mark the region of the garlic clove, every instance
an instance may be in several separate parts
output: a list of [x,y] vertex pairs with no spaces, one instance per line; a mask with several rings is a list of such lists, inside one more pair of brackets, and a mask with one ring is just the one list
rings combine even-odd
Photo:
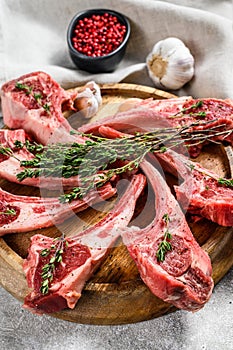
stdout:
[[78,93],[76,98],[74,102],[74,106],[76,110],[80,112],[84,117],[88,119],[94,116],[97,112],[99,108],[102,103],[102,99],[100,87],[93,81],[91,81],[86,84]]
[[91,82],[88,82],[85,86],[91,90],[93,95],[95,98],[99,106],[100,105],[102,104],[102,100],[101,91],[99,85],[98,85],[93,81],[89,81]]
[[180,39],[176,38],[166,38],[168,39],[162,40],[155,44],[151,52],[147,55],[146,61],[148,72],[150,77],[154,83],[155,86],[160,88],[167,89],[171,89],[176,90],[180,88],[189,81],[191,80],[194,74],[194,59],[190,51]]

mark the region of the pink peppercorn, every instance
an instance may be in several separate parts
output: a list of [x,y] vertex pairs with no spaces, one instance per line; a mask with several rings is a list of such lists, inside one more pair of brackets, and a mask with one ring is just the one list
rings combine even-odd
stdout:
[[124,39],[126,32],[126,26],[119,22],[118,18],[116,16],[106,13],[102,15],[93,15],[89,17],[86,17],[78,21],[75,27],[72,38],[72,43],[74,48],[79,52],[87,56],[96,57],[104,56],[109,54],[117,49],[120,45]]

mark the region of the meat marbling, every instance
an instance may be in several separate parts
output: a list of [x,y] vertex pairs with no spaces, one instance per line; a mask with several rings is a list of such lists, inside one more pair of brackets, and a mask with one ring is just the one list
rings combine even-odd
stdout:
[[109,248],[113,246],[121,231],[130,221],[133,215],[136,201],[145,185],[145,177],[140,174],[133,176],[123,195],[118,202],[105,218],[93,226],[70,238],[66,238],[68,245],[64,248],[63,259],[61,264],[55,269],[53,281],[51,283],[48,294],[44,295],[40,292],[42,266],[47,263],[51,256],[43,258],[40,253],[43,249],[49,248],[53,242],[54,239],[40,235],[33,236],[28,256],[23,265],[29,287],[34,290],[25,297],[24,307],[36,313],[49,313],[58,311],[67,307],[74,308],[80,296],[85,283],[90,277],[109,252]]
[[[150,131],[155,128],[168,127],[170,126],[175,127],[199,122],[203,125],[193,127],[193,130],[203,130],[209,128],[214,128],[219,127],[218,131],[230,132],[229,133],[219,135],[214,138],[215,141],[226,141],[233,146],[233,103],[230,99],[224,100],[211,98],[197,99],[193,99],[190,97],[180,97],[172,99],[156,100],[149,99],[140,101],[136,101],[134,105],[128,111],[119,112],[112,116],[101,119],[93,123],[86,124],[79,128],[79,132],[98,134],[100,126],[107,126],[120,131],[128,133],[132,133],[136,131]],[[199,155],[203,146],[203,143],[189,148],[189,153],[193,158]],[[222,127],[218,126],[225,125]]]
[[70,133],[73,129],[64,117],[62,113],[62,106],[66,105],[68,109],[73,109],[73,104],[78,92],[70,92],[66,91],[55,81],[47,74],[43,72],[34,72],[20,77],[4,84],[1,89],[2,112],[5,125],[12,129],[17,129],[21,128],[30,134],[39,142],[43,144],[62,142],[76,142],[83,143],[85,139],[78,135],[71,135]]
[[[200,309],[210,297],[213,287],[211,260],[194,239],[183,214],[180,208],[160,174],[153,165],[144,160],[142,167],[156,195],[155,199],[156,215],[152,223],[143,229],[135,228],[125,228],[133,214],[136,199],[144,186],[144,178],[140,175],[134,176],[130,187],[112,212],[98,224],[72,238],[66,238],[69,244],[64,256],[63,264],[53,282],[48,295],[41,295],[40,290],[42,259],[40,251],[50,246],[53,239],[39,235],[33,236],[28,259],[23,263],[29,286],[35,290],[26,297],[24,306],[38,313],[59,311],[67,306],[73,308],[80,296],[85,282],[105,256],[117,237],[121,234],[130,254],[137,264],[141,277],[155,295],[179,308],[194,311]],[[2,86],[2,106],[5,124],[12,128],[22,128],[33,135],[40,143],[57,142],[84,142],[83,137],[70,135],[71,127],[62,114],[63,102],[72,105],[74,97],[71,93],[66,92],[49,76],[41,71],[18,78]],[[212,121],[207,127],[213,127],[224,123],[226,130],[232,129],[233,119],[233,105],[231,101],[212,99],[201,99],[202,103],[197,106],[200,101],[187,97],[168,100],[151,100],[141,101],[127,112],[121,112],[112,117],[81,127],[78,131],[98,133],[101,126],[108,126],[127,132],[133,132],[137,130],[150,130],[156,127],[185,125],[200,120]],[[1,208],[0,221],[0,235],[13,232],[20,232],[53,225],[69,217],[73,210],[78,211],[85,209],[91,203],[111,197],[116,191],[108,183],[99,190],[99,195],[92,194],[84,201],[75,201],[66,207],[55,199],[41,199],[34,197],[15,196],[0,189],[0,204]],[[208,180],[198,168],[192,170],[199,187],[203,190],[198,196],[190,198],[189,174],[177,159],[170,169],[178,171],[185,182],[176,188],[177,197],[183,205],[189,201],[188,208],[193,213],[204,216],[223,225],[232,225],[232,207],[216,200],[216,182],[213,186],[213,173]],[[167,228],[172,236],[171,240],[172,250],[168,251],[163,262],[157,261],[156,252]],[[32,94],[17,88],[17,83],[22,84],[41,96],[39,103]],[[233,138],[232,132],[227,137],[219,136],[217,140],[225,140],[232,144]],[[228,200],[228,190],[220,186],[222,195]],[[198,155],[202,146],[193,149],[193,156]],[[165,152],[163,162],[167,166],[169,153]],[[163,218],[166,213],[169,218],[168,228]],[[224,207],[225,213],[219,216],[217,210]],[[90,242],[98,240],[97,246],[90,247]],[[14,215],[5,214],[9,210],[14,210]],[[2,163],[9,161],[2,156]],[[69,259],[74,254],[78,259]]]
[[[156,214],[154,219],[146,228],[140,229],[136,227],[126,228],[122,234],[123,241],[126,245],[131,256],[136,263],[142,279],[152,292],[158,297],[166,302],[170,303],[179,308],[190,311],[194,311],[203,307],[210,297],[213,289],[213,281],[211,277],[212,269],[210,259],[208,255],[198,244],[194,238],[187,223],[184,215],[162,176],[155,166],[144,160],[141,166],[155,193],[155,204]],[[158,261],[156,254],[158,250],[159,245],[164,238],[167,229],[172,236],[170,242],[173,248],[165,254],[165,261]],[[169,218],[168,223],[164,219],[164,214]]]
[[15,141],[19,141],[23,143],[28,140],[28,136],[23,129],[12,130],[4,129],[0,129],[0,143],[2,147],[6,147],[11,150],[12,154],[11,156],[0,154],[0,177],[12,182],[24,185],[32,186],[49,189],[50,190],[58,190],[63,188],[73,187],[78,186],[79,180],[79,176],[73,176],[69,178],[59,177],[46,177],[42,176],[36,177],[30,177],[26,178],[21,181],[17,178],[17,174],[18,174],[24,170],[24,167],[20,166],[20,161],[25,160],[30,160],[34,158],[34,155],[28,151],[25,147],[21,149],[15,146]]
[[58,198],[45,198],[26,196],[15,195],[5,191],[0,188],[0,236],[11,233],[20,232],[26,232],[38,229],[52,226],[59,223],[63,222],[68,218],[74,215],[74,213],[82,211],[93,204],[112,197],[116,193],[116,189],[112,187],[110,183],[108,183],[96,191],[89,192],[82,200],[74,200],[70,203],[61,204]]
[[[232,200],[233,196],[233,191],[232,187],[227,187],[218,183],[219,176],[215,173],[205,168],[199,162],[194,162],[184,155],[168,149],[165,153],[156,152],[155,155],[162,165],[163,170],[179,178],[179,186],[174,186],[178,201],[184,210],[194,215],[196,219],[203,217],[224,226],[233,226],[233,204]],[[100,126],[98,130],[101,135],[108,138],[117,138],[127,136],[127,134],[118,131],[110,127]]]
[[156,156],[159,160],[164,170],[176,176],[178,175],[183,181],[177,186],[175,188],[177,199],[184,210],[188,210],[193,215],[206,218],[223,226],[233,226],[233,188],[222,185],[218,182],[219,176],[215,173],[203,167],[200,163],[192,161],[188,158],[171,150],[169,150],[164,153],[157,153]]

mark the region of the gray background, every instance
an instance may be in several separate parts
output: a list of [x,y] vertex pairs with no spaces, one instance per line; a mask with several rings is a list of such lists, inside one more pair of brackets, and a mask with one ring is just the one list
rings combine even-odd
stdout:
[[102,326],[82,325],[60,320],[47,316],[36,316],[21,308],[21,303],[16,300],[4,290],[0,288],[0,348],[3,350],[59,350],[63,349],[70,350],[144,350],[184,350],[188,349],[193,350],[233,350],[233,324],[232,320],[233,302],[233,270],[231,270],[215,288],[211,298],[204,308],[196,313],[191,313],[180,310],[168,315],[148,321],[133,324],[117,326]]

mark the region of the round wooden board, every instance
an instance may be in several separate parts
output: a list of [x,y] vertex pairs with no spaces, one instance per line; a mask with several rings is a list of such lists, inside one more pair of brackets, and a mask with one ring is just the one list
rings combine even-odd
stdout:
[[[88,324],[120,324],[136,322],[147,320],[175,310],[175,308],[155,297],[141,280],[136,267],[123,244],[119,240],[118,244],[112,249],[109,255],[84,288],[82,296],[73,310],[64,310],[51,316],[70,321]],[[90,208],[78,215],[80,223],[79,227],[70,220],[59,226],[28,233],[8,235],[0,239],[0,282],[3,287],[22,302],[28,290],[22,267],[23,260],[26,256],[31,236],[39,232],[52,237],[59,235],[61,229],[70,233],[75,225],[75,230],[81,230],[83,226],[92,224],[104,215],[112,201],[108,204],[98,205],[94,208]],[[213,266],[213,277],[216,284],[223,277],[233,264],[233,229],[229,227],[221,227],[204,219],[196,223],[190,223],[191,230],[200,244],[210,255]],[[112,85],[101,85],[103,104],[98,113],[92,120],[105,117],[114,113],[122,102],[129,98],[172,98],[174,95],[148,87],[129,84],[116,84]],[[215,146],[205,148],[198,160],[205,166],[214,170],[221,176],[230,176],[232,171],[232,162],[227,159],[232,157],[232,149]],[[36,195],[39,191],[29,187],[12,184],[4,180],[0,180],[3,188],[14,193]],[[87,121],[82,118],[78,119],[68,115],[70,123],[77,127]],[[145,224],[151,217],[145,217]]]

